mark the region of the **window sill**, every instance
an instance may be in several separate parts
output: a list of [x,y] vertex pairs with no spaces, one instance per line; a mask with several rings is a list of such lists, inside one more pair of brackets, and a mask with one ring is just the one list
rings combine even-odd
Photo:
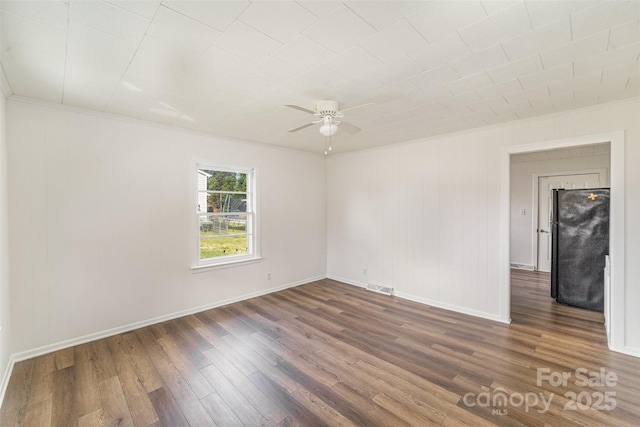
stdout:
[[260,257],[256,257],[254,258],[228,261],[214,264],[202,265],[196,266],[192,266],[191,269],[193,274],[206,272],[221,269],[234,267],[244,265],[258,263],[263,259]]

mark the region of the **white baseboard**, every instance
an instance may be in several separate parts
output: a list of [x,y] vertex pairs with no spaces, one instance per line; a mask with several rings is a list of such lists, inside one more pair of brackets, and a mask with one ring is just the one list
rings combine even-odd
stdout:
[[493,314],[475,310],[464,307],[446,303],[425,298],[401,292],[394,292],[394,295],[405,299],[446,310],[462,314],[468,315],[485,319],[502,323],[510,323],[510,321],[505,321],[499,316]]
[[366,288],[366,283],[362,283],[358,282],[352,280],[337,276],[329,275],[327,275],[327,278],[333,280],[341,282],[347,284],[363,288]]
[[[506,321],[498,316],[493,314],[474,310],[468,308],[433,300],[394,290],[393,295],[401,298],[450,311],[473,316],[503,323],[510,323],[510,321]],[[366,288],[366,284],[336,276],[328,275],[327,278],[345,283],[351,285],[363,288]]]
[[635,357],[640,358],[640,349],[627,346],[619,348],[617,347],[613,347],[609,345],[608,348],[612,351]]
[[13,368],[15,364],[15,360],[12,354],[9,359],[1,380],[0,385],[0,406],[2,405],[6,391]]
[[510,267],[513,269],[518,269],[530,271],[534,271],[535,269],[533,265],[524,264],[516,263],[510,263]]
[[0,384],[0,406],[2,405],[10,377],[15,363],[52,352],[101,339],[177,318],[238,302],[268,294],[320,280],[325,279],[327,276],[321,275],[275,287],[204,305],[137,322],[75,338],[59,342],[17,353],[11,355]]

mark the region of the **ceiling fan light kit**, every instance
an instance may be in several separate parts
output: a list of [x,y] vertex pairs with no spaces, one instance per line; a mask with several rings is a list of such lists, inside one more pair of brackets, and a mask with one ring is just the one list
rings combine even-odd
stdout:
[[333,124],[332,116],[326,115],[328,116],[324,116],[323,120],[323,124],[320,126],[319,131],[323,136],[328,137],[335,135],[338,129],[337,124]]
[[319,129],[320,133],[325,136],[334,136],[338,129],[337,125],[333,124],[324,124],[326,125],[322,125]]

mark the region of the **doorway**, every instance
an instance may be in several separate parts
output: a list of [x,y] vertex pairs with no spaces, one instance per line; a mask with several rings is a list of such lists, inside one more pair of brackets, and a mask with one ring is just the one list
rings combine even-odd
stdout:
[[537,263],[536,261],[535,266],[538,271],[547,272],[551,272],[551,227],[550,227],[552,207],[552,191],[555,189],[574,189],[597,188],[607,186],[607,178],[604,170],[597,170],[589,173],[585,173],[549,174],[534,176],[534,180],[537,180],[537,192],[533,194],[537,201],[537,222],[535,232]]
[[585,146],[610,142],[611,152],[609,185],[611,189],[610,222],[610,281],[609,294],[605,296],[605,304],[610,304],[610,317],[605,320],[610,326],[611,333],[607,336],[609,349],[628,354],[625,344],[626,327],[625,286],[625,178],[624,170],[625,164],[625,131],[612,131],[606,133],[524,144],[518,144],[501,147],[501,171],[499,247],[500,283],[500,319],[510,324],[511,302],[510,227],[511,210],[510,195],[511,190],[510,173],[510,160],[512,155],[568,147]]

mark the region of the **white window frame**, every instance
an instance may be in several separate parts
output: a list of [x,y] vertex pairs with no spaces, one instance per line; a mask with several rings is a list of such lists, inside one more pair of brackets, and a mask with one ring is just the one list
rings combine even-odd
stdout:
[[[261,259],[259,252],[259,233],[257,185],[256,172],[255,168],[230,166],[217,164],[212,162],[200,162],[195,164],[195,169],[193,170],[196,180],[192,185],[195,190],[195,195],[191,209],[193,221],[193,228],[195,231],[195,245],[193,255],[194,261],[191,268],[193,272],[197,272],[257,262]],[[200,192],[197,181],[199,170],[207,170],[247,174],[247,186],[246,190],[247,198],[247,232],[248,252],[245,254],[234,254],[205,259],[200,259],[200,216],[212,213],[202,212],[198,211],[198,207]]]

